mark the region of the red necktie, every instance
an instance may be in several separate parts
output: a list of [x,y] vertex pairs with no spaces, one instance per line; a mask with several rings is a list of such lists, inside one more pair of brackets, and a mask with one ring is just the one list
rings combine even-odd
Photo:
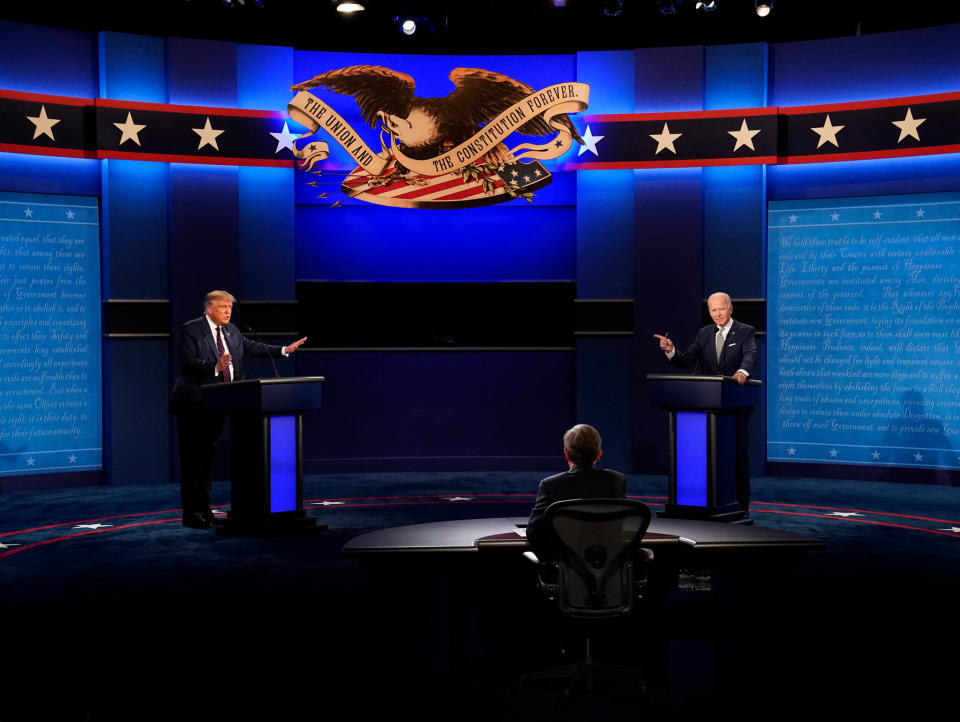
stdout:
[[[224,356],[225,350],[222,338],[221,326],[217,326],[217,336],[216,343],[218,352],[220,357]],[[231,376],[229,366],[225,366],[222,370],[223,380],[225,382],[231,381]]]

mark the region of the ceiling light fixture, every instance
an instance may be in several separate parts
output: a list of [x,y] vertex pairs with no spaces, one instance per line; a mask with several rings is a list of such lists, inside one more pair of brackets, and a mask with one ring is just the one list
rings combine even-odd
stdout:
[[400,32],[408,36],[415,34],[417,30],[417,19],[410,17],[398,17],[394,19],[397,22]]
[[760,17],[764,17],[768,16],[773,8],[774,0],[755,0],[755,4],[756,14]]

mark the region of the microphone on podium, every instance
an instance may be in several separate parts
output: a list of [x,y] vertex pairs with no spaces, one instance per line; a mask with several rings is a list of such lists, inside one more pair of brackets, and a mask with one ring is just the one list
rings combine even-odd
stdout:
[[246,334],[251,334],[255,337],[257,341],[263,345],[269,359],[270,359],[276,378],[280,377],[275,361],[269,350],[269,347],[250,325],[245,325],[240,328]]

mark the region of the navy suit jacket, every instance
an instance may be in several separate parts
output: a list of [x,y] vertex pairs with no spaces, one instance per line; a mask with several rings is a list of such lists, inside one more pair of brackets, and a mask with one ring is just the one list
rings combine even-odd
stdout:
[[752,378],[757,359],[757,351],[754,327],[738,322],[734,320],[725,340],[723,351],[718,363],[715,350],[715,337],[717,326],[713,324],[703,327],[698,333],[693,343],[682,353],[678,347],[673,357],[669,363],[685,368],[699,363],[699,373],[706,375],[716,375],[731,376],[741,369],[746,371]]
[[[222,382],[222,374],[216,375],[216,366],[219,355],[205,315],[186,323],[181,327],[177,340],[177,353],[179,368],[179,375],[169,399],[169,409],[174,412],[202,406],[202,384]],[[235,380],[244,379],[244,355],[277,358],[282,356],[282,347],[264,344],[244,337],[235,325],[228,323],[222,327],[227,352],[231,354]]]
[[528,522],[527,531],[527,538],[531,546],[539,557],[548,552],[542,538],[546,536],[543,527],[544,512],[554,502],[567,499],[610,498],[626,498],[626,480],[623,474],[609,469],[598,469],[592,464],[580,464],[567,471],[544,479],[540,482],[537,497]]

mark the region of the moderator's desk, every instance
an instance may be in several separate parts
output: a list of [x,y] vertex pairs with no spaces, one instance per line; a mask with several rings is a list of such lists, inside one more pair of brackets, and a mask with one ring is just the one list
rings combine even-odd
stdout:
[[[448,521],[417,524],[375,531],[353,538],[343,548],[343,554],[350,556],[393,554],[470,554],[493,549],[526,549],[526,538],[516,532],[517,525],[526,523],[527,517],[507,517]],[[681,548],[696,552],[708,550],[810,550],[823,548],[823,542],[788,532],[756,526],[731,525],[719,522],[679,519],[654,518],[643,541],[643,546],[662,551],[672,548]]]
[[[363,563],[369,580],[370,628],[364,634],[370,645],[370,657],[387,674],[403,673],[426,679],[483,669],[507,669],[518,661],[530,668],[529,661],[556,641],[552,611],[537,590],[535,568],[521,557],[528,541],[515,530],[527,521],[526,516],[432,522],[379,530],[355,537],[343,547],[343,554]],[[643,608],[624,623],[629,625],[617,639],[617,654],[640,655],[648,668],[676,699],[696,699],[716,689],[744,695],[737,685],[754,682],[776,668],[777,625],[789,618],[792,565],[807,551],[823,548],[821,541],[774,529],[689,519],[657,518],[652,521],[642,544],[654,550],[655,558],[648,571],[649,584]],[[765,630],[762,635],[748,635],[752,629]]]

